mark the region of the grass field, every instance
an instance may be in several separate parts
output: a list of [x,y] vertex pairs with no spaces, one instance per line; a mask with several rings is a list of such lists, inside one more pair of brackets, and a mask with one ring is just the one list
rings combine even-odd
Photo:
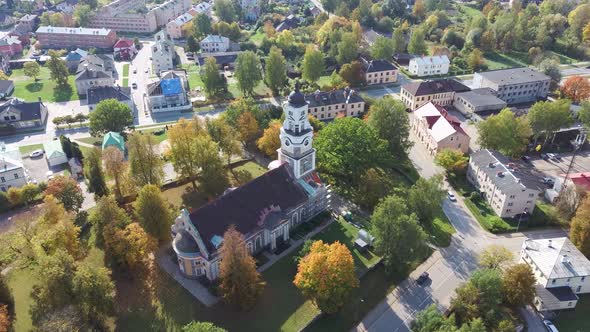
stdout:
[[14,91],[13,96],[28,101],[37,101],[40,96],[43,101],[56,102],[75,100],[79,99],[74,81],[74,75],[70,75],[68,79],[69,83],[69,87],[63,88],[57,88],[56,83],[52,80],[50,80],[50,74],[49,69],[45,67],[41,67],[40,74],[36,82],[32,79],[25,76],[23,69],[15,69],[10,76],[10,79],[14,81],[15,88]]
[[124,64],[123,67],[123,71],[122,76],[124,77],[128,77],[129,75],[129,66],[130,68],[129,64]]
[[266,173],[267,169],[256,163],[252,161],[250,161],[234,168],[235,171],[241,170],[245,170],[252,174],[253,178],[259,177],[261,175],[265,173]]
[[122,86],[124,87],[128,87],[129,85],[129,79],[127,78],[123,78],[122,82]]
[[21,155],[25,155],[31,153],[31,152],[39,149],[43,149],[43,144],[35,144],[31,145],[21,146],[19,148]]
[[520,67],[524,67],[528,66],[527,61],[527,54],[523,52],[509,52],[503,53],[495,52],[485,53],[486,66],[487,65],[489,70],[494,70],[508,68]]
[[331,84],[331,80],[329,75],[327,76],[321,76],[317,82],[317,84],[321,87],[326,85],[330,85]]
[[201,79],[199,71],[197,66],[193,64],[186,64],[182,66],[187,72],[188,76],[188,80],[191,91],[192,90],[198,87],[204,88],[204,84]]
[[265,35],[261,28],[260,29],[256,30],[256,32],[249,37],[249,41],[253,42],[254,44],[259,45],[261,44],[263,39]]
[[479,16],[483,16],[483,13],[480,11],[472,7],[465,5],[461,4],[457,4],[457,7],[465,17],[469,18],[473,18]]

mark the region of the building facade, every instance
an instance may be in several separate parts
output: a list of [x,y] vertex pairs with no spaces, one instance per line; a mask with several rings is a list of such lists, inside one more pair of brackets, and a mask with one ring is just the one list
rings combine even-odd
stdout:
[[171,21],[166,24],[166,31],[169,36],[173,39],[179,39],[184,37],[184,30],[192,21],[194,17],[191,13],[186,13],[179,16],[175,19]]
[[549,92],[551,78],[546,75],[531,68],[526,67],[524,68],[517,68],[492,71],[480,73],[475,73],[473,77],[473,88],[490,88],[496,92],[496,96],[509,104],[516,104],[536,101],[541,98],[546,98]]
[[290,230],[308,221],[329,207],[328,188],[324,186],[315,170],[315,150],[312,145],[313,141],[313,130],[307,119],[307,105],[304,95],[298,91],[294,91],[284,103],[285,120],[281,129],[281,147],[278,151],[281,162],[272,162],[277,166],[271,168],[268,172],[240,187],[227,191],[222,196],[191,213],[183,209],[172,227],[173,245],[181,273],[188,278],[198,278],[203,277],[213,281],[219,277],[219,249],[223,242],[223,235],[230,225],[234,225],[244,237],[248,251],[253,254],[266,250],[273,251],[290,241]]
[[523,243],[520,254],[520,262],[528,264],[532,268],[536,279],[534,305],[539,312],[576,308],[580,294],[590,293],[590,262],[575,246],[567,237],[548,239],[526,239]]
[[229,38],[217,35],[209,35],[200,41],[200,48],[202,53],[212,53],[227,52],[229,48]]
[[511,160],[500,153],[496,151],[485,149],[471,154],[467,172],[467,179],[471,183],[479,190],[482,196],[489,204],[498,216],[504,218],[519,218],[529,216],[533,213],[536,201],[542,193],[542,185],[538,178],[528,173],[526,169],[516,162]]
[[453,102],[453,106],[464,115],[471,115],[472,113],[487,114],[501,110],[507,106],[507,103],[501,99],[497,98],[494,91],[488,88],[483,88],[481,89],[476,89],[465,92],[456,93]]
[[467,134],[461,127],[461,122],[455,117],[451,115],[442,107],[429,102],[416,110],[410,118],[411,127],[419,139],[426,147],[431,154],[435,155],[440,151],[444,149],[451,149],[460,151],[465,154],[469,151],[469,146],[470,138]]
[[414,76],[423,77],[428,76],[443,75],[448,74],[450,63],[449,58],[445,55],[439,55],[435,56],[429,56],[415,57],[409,60],[408,71]]
[[12,187],[20,188],[21,187],[28,183],[28,173],[22,162],[21,155],[17,146],[7,146],[1,143],[0,150],[0,191],[7,192]]
[[148,84],[147,89],[147,105],[149,110],[154,113],[176,111],[185,111],[192,110],[192,104],[188,96],[189,87],[186,72],[179,70],[162,73],[160,81]]
[[242,11],[243,17],[247,20],[251,21],[255,21],[259,18],[261,13],[261,9],[259,0],[240,0],[240,4]]
[[7,34],[0,39],[0,54],[4,55],[11,58],[21,55],[23,50],[23,44],[18,37]]
[[435,80],[411,83],[403,85],[400,93],[402,100],[408,109],[413,110],[429,102],[442,106],[448,106],[452,104],[456,93],[470,91],[469,87],[466,86],[453,79],[441,79],[439,80]]
[[62,27],[42,26],[37,29],[36,33],[37,39],[41,46],[41,48],[67,49],[84,48],[90,48],[111,49],[117,40],[116,32],[113,30],[102,28],[95,29],[87,28],[76,28]]
[[15,131],[23,130],[40,129],[45,127],[48,113],[46,105],[41,101],[41,97],[38,102],[24,102],[14,97],[0,103],[0,126],[5,127],[11,127],[17,130]]
[[139,52],[135,46],[134,40],[126,38],[120,38],[113,47],[113,54],[115,59],[126,60],[130,60]]
[[82,68],[76,74],[74,81],[79,95],[83,96],[87,95],[87,90],[93,87],[115,86],[115,80],[113,77],[111,72],[98,68],[93,67],[88,64],[84,64]]
[[397,71],[395,66],[389,62],[384,60],[375,60],[367,61],[363,60],[363,71],[365,83],[368,85],[381,84],[387,84],[392,83],[397,81]]
[[349,88],[339,90],[324,92],[317,91],[312,94],[305,95],[305,98],[308,104],[309,113],[321,121],[331,120],[337,117],[341,116],[345,117],[350,116],[360,116],[364,113],[365,107],[365,101],[356,91]]
[[154,36],[156,43],[151,46],[153,72],[158,75],[164,71],[168,71],[174,69],[174,64],[176,57],[176,53],[173,42],[171,41],[169,37],[163,29]]

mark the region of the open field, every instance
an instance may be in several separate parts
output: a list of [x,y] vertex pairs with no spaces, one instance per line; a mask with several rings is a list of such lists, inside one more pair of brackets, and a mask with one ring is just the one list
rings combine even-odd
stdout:
[[15,88],[14,91],[13,96],[28,101],[37,101],[39,96],[43,101],[56,102],[60,102],[74,100],[78,100],[79,98],[74,82],[74,75],[70,75],[68,79],[69,87],[63,88],[58,88],[55,82],[50,79],[50,70],[46,67],[41,67],[40,74],[37,81],[35,81],[25,75],[23,69],[15,69],[10,76],[10,79],[14,81]]

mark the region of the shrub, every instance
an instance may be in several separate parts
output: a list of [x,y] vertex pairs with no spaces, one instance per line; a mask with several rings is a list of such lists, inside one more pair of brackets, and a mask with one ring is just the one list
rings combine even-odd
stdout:
[[479,201],[481,197],[479,193],[477,191],[473,191],[469,196],[469,199],[473,201],[475,203]]

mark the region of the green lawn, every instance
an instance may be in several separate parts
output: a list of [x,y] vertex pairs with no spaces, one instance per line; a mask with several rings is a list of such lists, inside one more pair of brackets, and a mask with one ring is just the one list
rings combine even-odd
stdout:
[[43,101],[56,102],[60,102],[74,100],[78,100],[79,98],[74,82],[75,75],[69,75],[69,87],[65,88],[57,88],[57,87],[54,81],[50,80],[50,71],[45,67],[41,67],[40,74],[36,82],[32,79],[25,76],[22,68],[14,70],[10,76],[10,79],[14,81],[15,88],[13,95],[26,101],[37,101],[40,96]]
[[245,170],[249,172],[253,177],[254,178],[258,177],[267,172],[267,169],[263,167],[255,162],[251,161],[249,161],[245,163],[234,168],[234,171],[243,170]]
[[590,331],[590,319],[588,319],[588,313],[590,313],[590,295],[586,294],[580,296],[580,299],[577,304],[575,309],[571,310],[562,310],[557,317],[554,322],[559,331],[568,332],[579,332]]
[[430,237],[430,241],[435,245],[441,247],[447,247],[450,245],[452,236],[456,230],[450,222],[444,213],[441,208],[440,214],[435,218],[431,227],[427,227],[425,230]]
[[38,274],[34,273],[31,269],[19,269],[17,270],[12,270],[8,276],[8,285],[14,298],[16,318],[14,322],[14,331],[30,331],[32,328],[32,321],[29,313],[29,309],[32,304],[32,300],[30,295],[33,287],[38,281]]
[[129,85],[129,79],[127,78],[123,78],[122,83],[123,87],[128,87]]
[[457,9],[458,9],[468,18],[473,18],[477,16],[482,16],[483,14],[482,12],[477,9],[473,8],[473,7],[461,4],[457,4]]
[[181,67],[186,70],[188,75],[188,79],[189,85],[191,89],[196,89],[194,88],[199,87],[203,88],[204,84],[201,79],[199,71],[197,66],[193,64],[186,64]]
[[122,76],[124,77],[128,77],[129,75],[129,66],[130,68],[129,64],[124,64],[123,67],[123,71]]
[[259,29],[249,37],[249,41],[253,42],[254,44],[259,45],[261,44],[263,39],[265,35],[261,28]]
[[332,84],[331,83],[331,80],[329,75],[327,76],[321,76],[317,82],[317,84],[321,87]]
[[43,144],[35,144],[31,145],[21,146],[19,148],[21,155],[25,155],[31,153],[31,152],[36,150],[43,149]]
[[505,53],[495,52],[486,53],[484,56],[489,70],[494,70],[508,68],[520,67],[524,67],[528,66],[527,59],[527,54],[524,52],[519,52],[514,51],[510,52]]

